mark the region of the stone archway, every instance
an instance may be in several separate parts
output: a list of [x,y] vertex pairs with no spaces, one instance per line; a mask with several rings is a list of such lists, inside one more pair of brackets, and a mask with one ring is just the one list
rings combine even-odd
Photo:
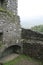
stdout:
[[2,52],[2,57],[7,56],[11,54],[15,54],[13,53],[18,54],[22,53],[21,52],[21,47],[18,45],[13,45],[5,49],[3,53]]

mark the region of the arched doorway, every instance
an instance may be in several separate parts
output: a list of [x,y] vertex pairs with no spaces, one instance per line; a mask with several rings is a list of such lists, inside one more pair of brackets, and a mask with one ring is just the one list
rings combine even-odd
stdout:
[[3,53],[2,52],[2,57],[7,56],[11,54],[15,54],[13,53],[18,54],[20,54],[21,50],[21,47],[17,45],[13,45],[5,49]]

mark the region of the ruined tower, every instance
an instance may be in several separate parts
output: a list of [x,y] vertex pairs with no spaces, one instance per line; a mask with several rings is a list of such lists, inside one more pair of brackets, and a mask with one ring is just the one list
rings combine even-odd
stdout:
[[[1,55],[3,55],[3,52],[7,48],[14,45],[18,45],[18,46],[21,46],[21,44],[20,43],[22,42],[20,40],[21,39],[21,27],[20,27],[20,19],[19,16],[17,15],[17,0],[0,0],[0,37],[2,37],[0,38],[2,40],[0,41],[1,43],[0,43],[0,57],[1,57]],[[2,39],[1,38],[2,38]],[[5,54],[4,55],[5,55]]]
[[17,0],[0,0],[0,7],[2,7],[8,10],[14,12],[12,13],[17,14]]
[[8,10],[12,11],[14,14],[17,14],[17,0],[8,0],[7,6]]

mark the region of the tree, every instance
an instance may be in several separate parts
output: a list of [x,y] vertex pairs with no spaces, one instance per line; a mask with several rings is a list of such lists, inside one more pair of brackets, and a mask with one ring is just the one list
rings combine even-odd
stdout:
[[39,25],[37,26],[31,27],[32,30],[40,32],[43,32],[43,25]]

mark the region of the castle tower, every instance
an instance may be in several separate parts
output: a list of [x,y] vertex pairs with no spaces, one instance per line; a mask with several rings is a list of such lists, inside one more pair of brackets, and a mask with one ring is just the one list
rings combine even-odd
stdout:
[[0,7],[2,7],[14,13],[15,16],[17,13],[17,0],[0,0]]
[[[5,55],[6,53],[4,54],[3,52],[5,49],[11,46],[15,45],[22,46],[21,43],[21,33],[20,20],[19,16],[17,14],[17,0],[0,0],[0,8],[1,6],[0,11],[0,38],[1,36],[0,40],[2,37],[2,43],[0,45],[1,45],[0,50],[0,58],[2,54],[3,57],[3,54]],[[2,49],[2,47],[3,47],[3,48]],[[13,50],[12,49],[12,51],[13,51]]]
[[17,0],[8,0],[7,5],[8,10],[12,11],[14,14],[17,14]]

